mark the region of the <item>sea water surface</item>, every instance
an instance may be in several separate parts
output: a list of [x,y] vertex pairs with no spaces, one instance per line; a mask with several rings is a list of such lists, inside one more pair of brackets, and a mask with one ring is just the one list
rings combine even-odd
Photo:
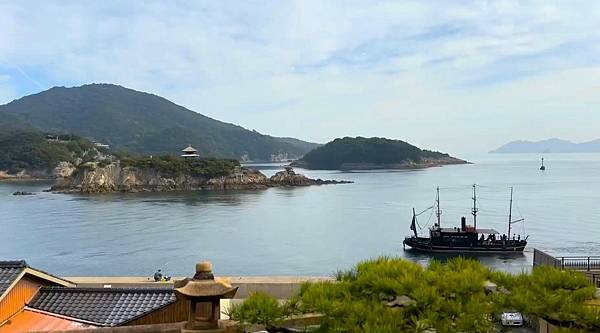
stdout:
[[[477,257],[484,263],[496,269],[516,272],[531,269],[533,247],[558,255],[592,255],[600,253],[600,154],[557,154],[545,156],[548,168],[545,172],[539,171],[539,155],[488,155],[470,158],[475,164],[414,170],[342,172],[338,171],[296,170],[313,178],[351,180],[353,184],[243,191],[85,195],[56,194],[40,192],[51,185],[47,182],[0,182],[0,260],[26,259],[30,265],[63,276],[116,275],[134,275],[149,276],[158,268],[172,275],[192,275],[195,262],[207,259],[212,261],[217,275],[329,275],[338,269],[347,269],[358,261],[383,255],[403,257],[426,264],[431,256],[403,250],[402,239],[411,233],[409,229],[413,206],[419,213],[434,204],[436,185],[441,187],[442,226],[458,226],[462,215],[471,220],[472,184],[478,184],[478,227],[494,228],[505,234],[507,228],[510,186],[515,188],[514,219],[524,218],[526,223],[513,225],[517,232],[529,236],[529,245],[524,255],[492,255]],[[419,223],[425,233],[435,217],[430,209],[419,216]],[[270,175],[281,169],[281,165],[264,164],[251,166]],[[12,196],[13,191],[36,191],[34,196]]]

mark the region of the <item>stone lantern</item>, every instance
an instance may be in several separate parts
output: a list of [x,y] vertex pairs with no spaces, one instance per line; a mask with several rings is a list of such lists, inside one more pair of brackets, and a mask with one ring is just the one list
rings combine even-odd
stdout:
[[196,265],[196,273],[192,279],[187,278],[181,281],[175,282],[175,290],[178,296],[183,298],[189,301],[189,317],[185,328],[188,330],[195,330],[205,332],[220,332],[219,328],[220,308],[220,300],[233,298],[239,287],[234,287],[222,280],[215,280],[212,270],[212,263],[208,262],[201,262]]

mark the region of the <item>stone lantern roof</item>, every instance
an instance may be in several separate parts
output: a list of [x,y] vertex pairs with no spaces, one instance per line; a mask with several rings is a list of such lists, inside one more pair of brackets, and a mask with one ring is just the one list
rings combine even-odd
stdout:
[[222,279],[215,279],[212,270],[212,264],[209,262],[201,262],[196,265],[196,273],[192,279],[187,278],[181,281],[175,282],[175,290],[179,293],[188,297],[207,297],[232,298],[237,291],[238,287],[234,287]]

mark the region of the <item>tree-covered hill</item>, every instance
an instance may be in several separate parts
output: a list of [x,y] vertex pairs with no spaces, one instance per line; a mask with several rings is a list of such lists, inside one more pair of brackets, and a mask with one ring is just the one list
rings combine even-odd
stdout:
[[133,153],[146,154],[176,154],[190,143],[197,148],[201,156],[224,157],[240,159],[245,156],[253,160],[270,160],[271,154],[286,153],[291,157],[300,157],[318,145],[294,139],[272,137],[231,124],[218,121],[175,104],[161,97],[110,84],[91,84],[72,88],[56,87],[40,93],[24,97],[0,107],[0,116],[13,118],[21,124],[25,124],[44,132],[71,133],[109,144],[115,149],[123,149]]
[[428,167],[449,164],[462,164],[467,162],[452,157],[448,154],[421,149],[403,141],[383,138],[346,137],[336,139],[308,153],[301,159],[292,164],[296,166],[312,169],[323,169],[328,170],[394,168]]
[[86,139],[74,136],[59,136],[57,140],[48,140],[45,134],[37,131],[23,130],[15,130],[11,131],[0,131],[0,170],[9,174],[16,174],[21,172],[50,175],[52,171],[61,161],[74,163],[95,160],[97,156],[100,152],[93,143]]

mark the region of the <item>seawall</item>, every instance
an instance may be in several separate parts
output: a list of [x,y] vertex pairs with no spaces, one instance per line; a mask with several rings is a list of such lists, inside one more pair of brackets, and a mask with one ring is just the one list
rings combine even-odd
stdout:
[[[288,299],[298,291],[303,283],[308,282],[319,282],[334,281],[334,277],[320,276],[240,276],[236,277],[221,277],[239,288],[234,299],[246,299],[251,293],[259,291],[281,300]],[[80,287],[99,287],[122,288],[142,287],[147,288],[151,287],[162,288],[173,288],[173,280],[181,280],[186,277],[173,277],[169,282],[155,282],[148,277],[66,277],[64,278],[75,283]]]

